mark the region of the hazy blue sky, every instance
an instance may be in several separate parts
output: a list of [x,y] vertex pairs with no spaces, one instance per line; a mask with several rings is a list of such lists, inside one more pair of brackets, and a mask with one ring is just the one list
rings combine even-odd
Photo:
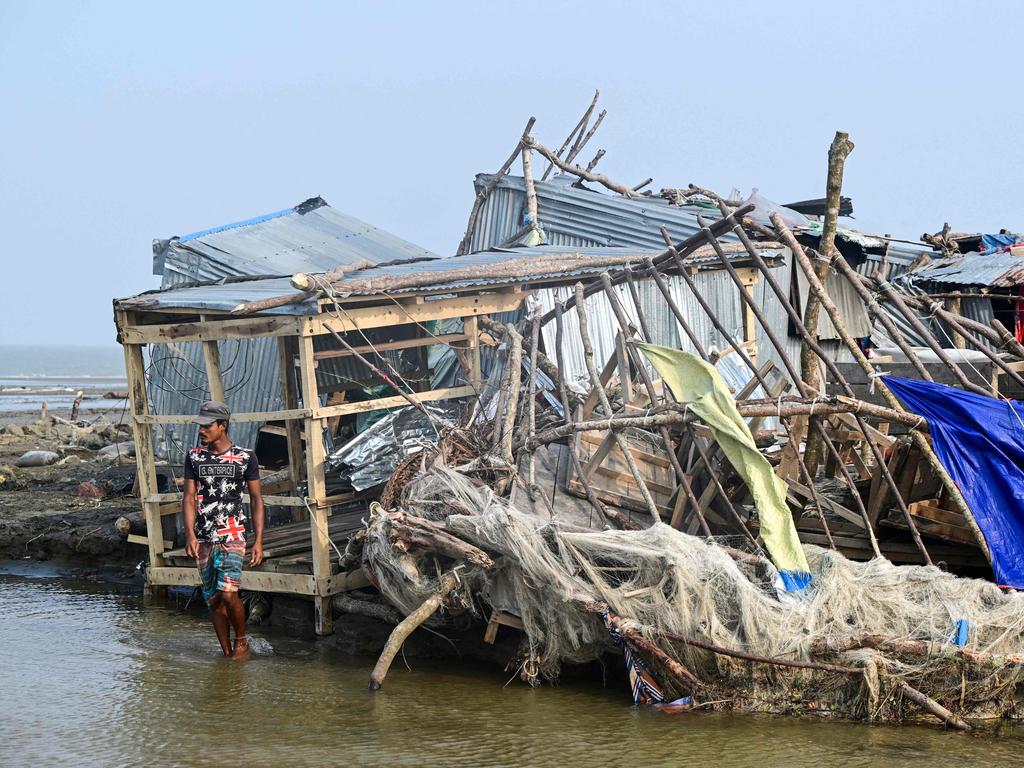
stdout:
[[114,337],[110,299],[152,288],[151,241],[288,207],[318,193],[332,205],[445,255],[453,252],[466,221],[475,172],[492,171],[506,158],[529,115],[537,115],[536,136],[557,145],[599,86],[608,116],[591,146],[609,150],[600,168],[630,184],[654,175],[655,188],[695,183],[725,192],[754,187],[777,202],[823,195],[827,147],[836,129],[848,130],[857,147],[847,163],[846,189],[862,227],[916,237],[943,224],[973,231],[1020,226],[1019,34],[1024,14],[1016,3],[649,3],[643,2],[389,3],[16,3],[0,0],[0,343],[107,343]]

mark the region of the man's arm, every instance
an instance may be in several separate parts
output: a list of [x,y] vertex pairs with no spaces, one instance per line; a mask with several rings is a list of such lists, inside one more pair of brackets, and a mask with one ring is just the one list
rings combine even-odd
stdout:
[[195,533],[196,511],[196,483],[194,479],[189,478],[184,481],[183,514],[186,533],[186,555],[198,560],[199,550],[198,542]]
[[262,543],[265,515],[264,501],[262,496],[261,483],[259,479],[247,480],[247,489],[250,499],[250,508],[252,516],[254,532],[254,539],[249,565],[254,568],[263,562],[263,550]]

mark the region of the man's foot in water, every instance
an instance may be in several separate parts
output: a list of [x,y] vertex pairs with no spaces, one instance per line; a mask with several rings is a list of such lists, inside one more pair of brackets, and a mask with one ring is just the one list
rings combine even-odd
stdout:
[[235,646],[232,658],[239,660],[247,660],[251,658],[251,653],[248,644],[247,638],[242,637],[235,640]]

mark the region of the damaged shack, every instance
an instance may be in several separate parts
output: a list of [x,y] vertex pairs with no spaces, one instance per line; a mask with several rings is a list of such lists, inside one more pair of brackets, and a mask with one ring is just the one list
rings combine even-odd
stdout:
[[[371,259],[324,251],[331,263],[239,265],[227,277],[198,264],[219,254],[179,242],[176,258],[200,278],[114,302],[119,338],[125,349],[152,586],[195,585],[199,579],[172,522],[181,509],[176,467],[194,435],[158,436],[190,423],[196,399],[223,396],[254,440],[280,440],[262,451],[272,525],[264,535],[265,564],[243,571],[242,589],[308,596],[320,635],[349,614],[389,606],[401,614],[370,679],[379,688],[404,639],[417,628],[469,617],[484,644],[515,632],[508,668],[530,683],[558,678],[563,665],[621,656],[636,703],[661,707],[829,714],[853,719],[901,721],[923,712],[964,730],[971,719],[1019,716],[1023,601],[1010,587],[1024,587],[1024,528],[1002,502],[1012,496],[1015,406],[1003,389],[1023,384],[1024,348],[1005,328],[890,282],[929,249],[836,226],[840,188],[830,183],[830,199],[779,206],[758,195],[723,197],[694,185],[654,195],[613,180],[576,160],[605,113],[590,124],[597,99],[557,152],[537,141],[530,123],[499,173],[476,177],[477,194],[458,255],[442,259],[407,244]],[[189,359],[192,394],[163,392],[159,354]],[[925,312],[955,331],[970,350],[950,350],[920,318]],[[1001,433],[957,432],[965,414],[999,420]],[[280,216],[294,230],[326,206],[304,204]],[[899,378],[878,367],[897,354],[913,375]],[[240,240],[269,221],[259,218],[230,230]],[[971,473],[1004,479],[985,489],[970,481]]]

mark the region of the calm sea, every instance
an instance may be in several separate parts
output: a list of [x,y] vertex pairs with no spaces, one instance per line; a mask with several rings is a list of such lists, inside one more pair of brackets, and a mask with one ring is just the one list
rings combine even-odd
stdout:
[[88,397],[81,406],[85,410],[123,408],[123,401],[107,399],[98,396],[108,391],[124,391],[127,386],[124,371],[123,352],[117,344],[103,346],[27,345],[0,345],[0,413],[36,412],[46,400],[49,412],[61,413],[69,409],[77,391],[83,389]]

